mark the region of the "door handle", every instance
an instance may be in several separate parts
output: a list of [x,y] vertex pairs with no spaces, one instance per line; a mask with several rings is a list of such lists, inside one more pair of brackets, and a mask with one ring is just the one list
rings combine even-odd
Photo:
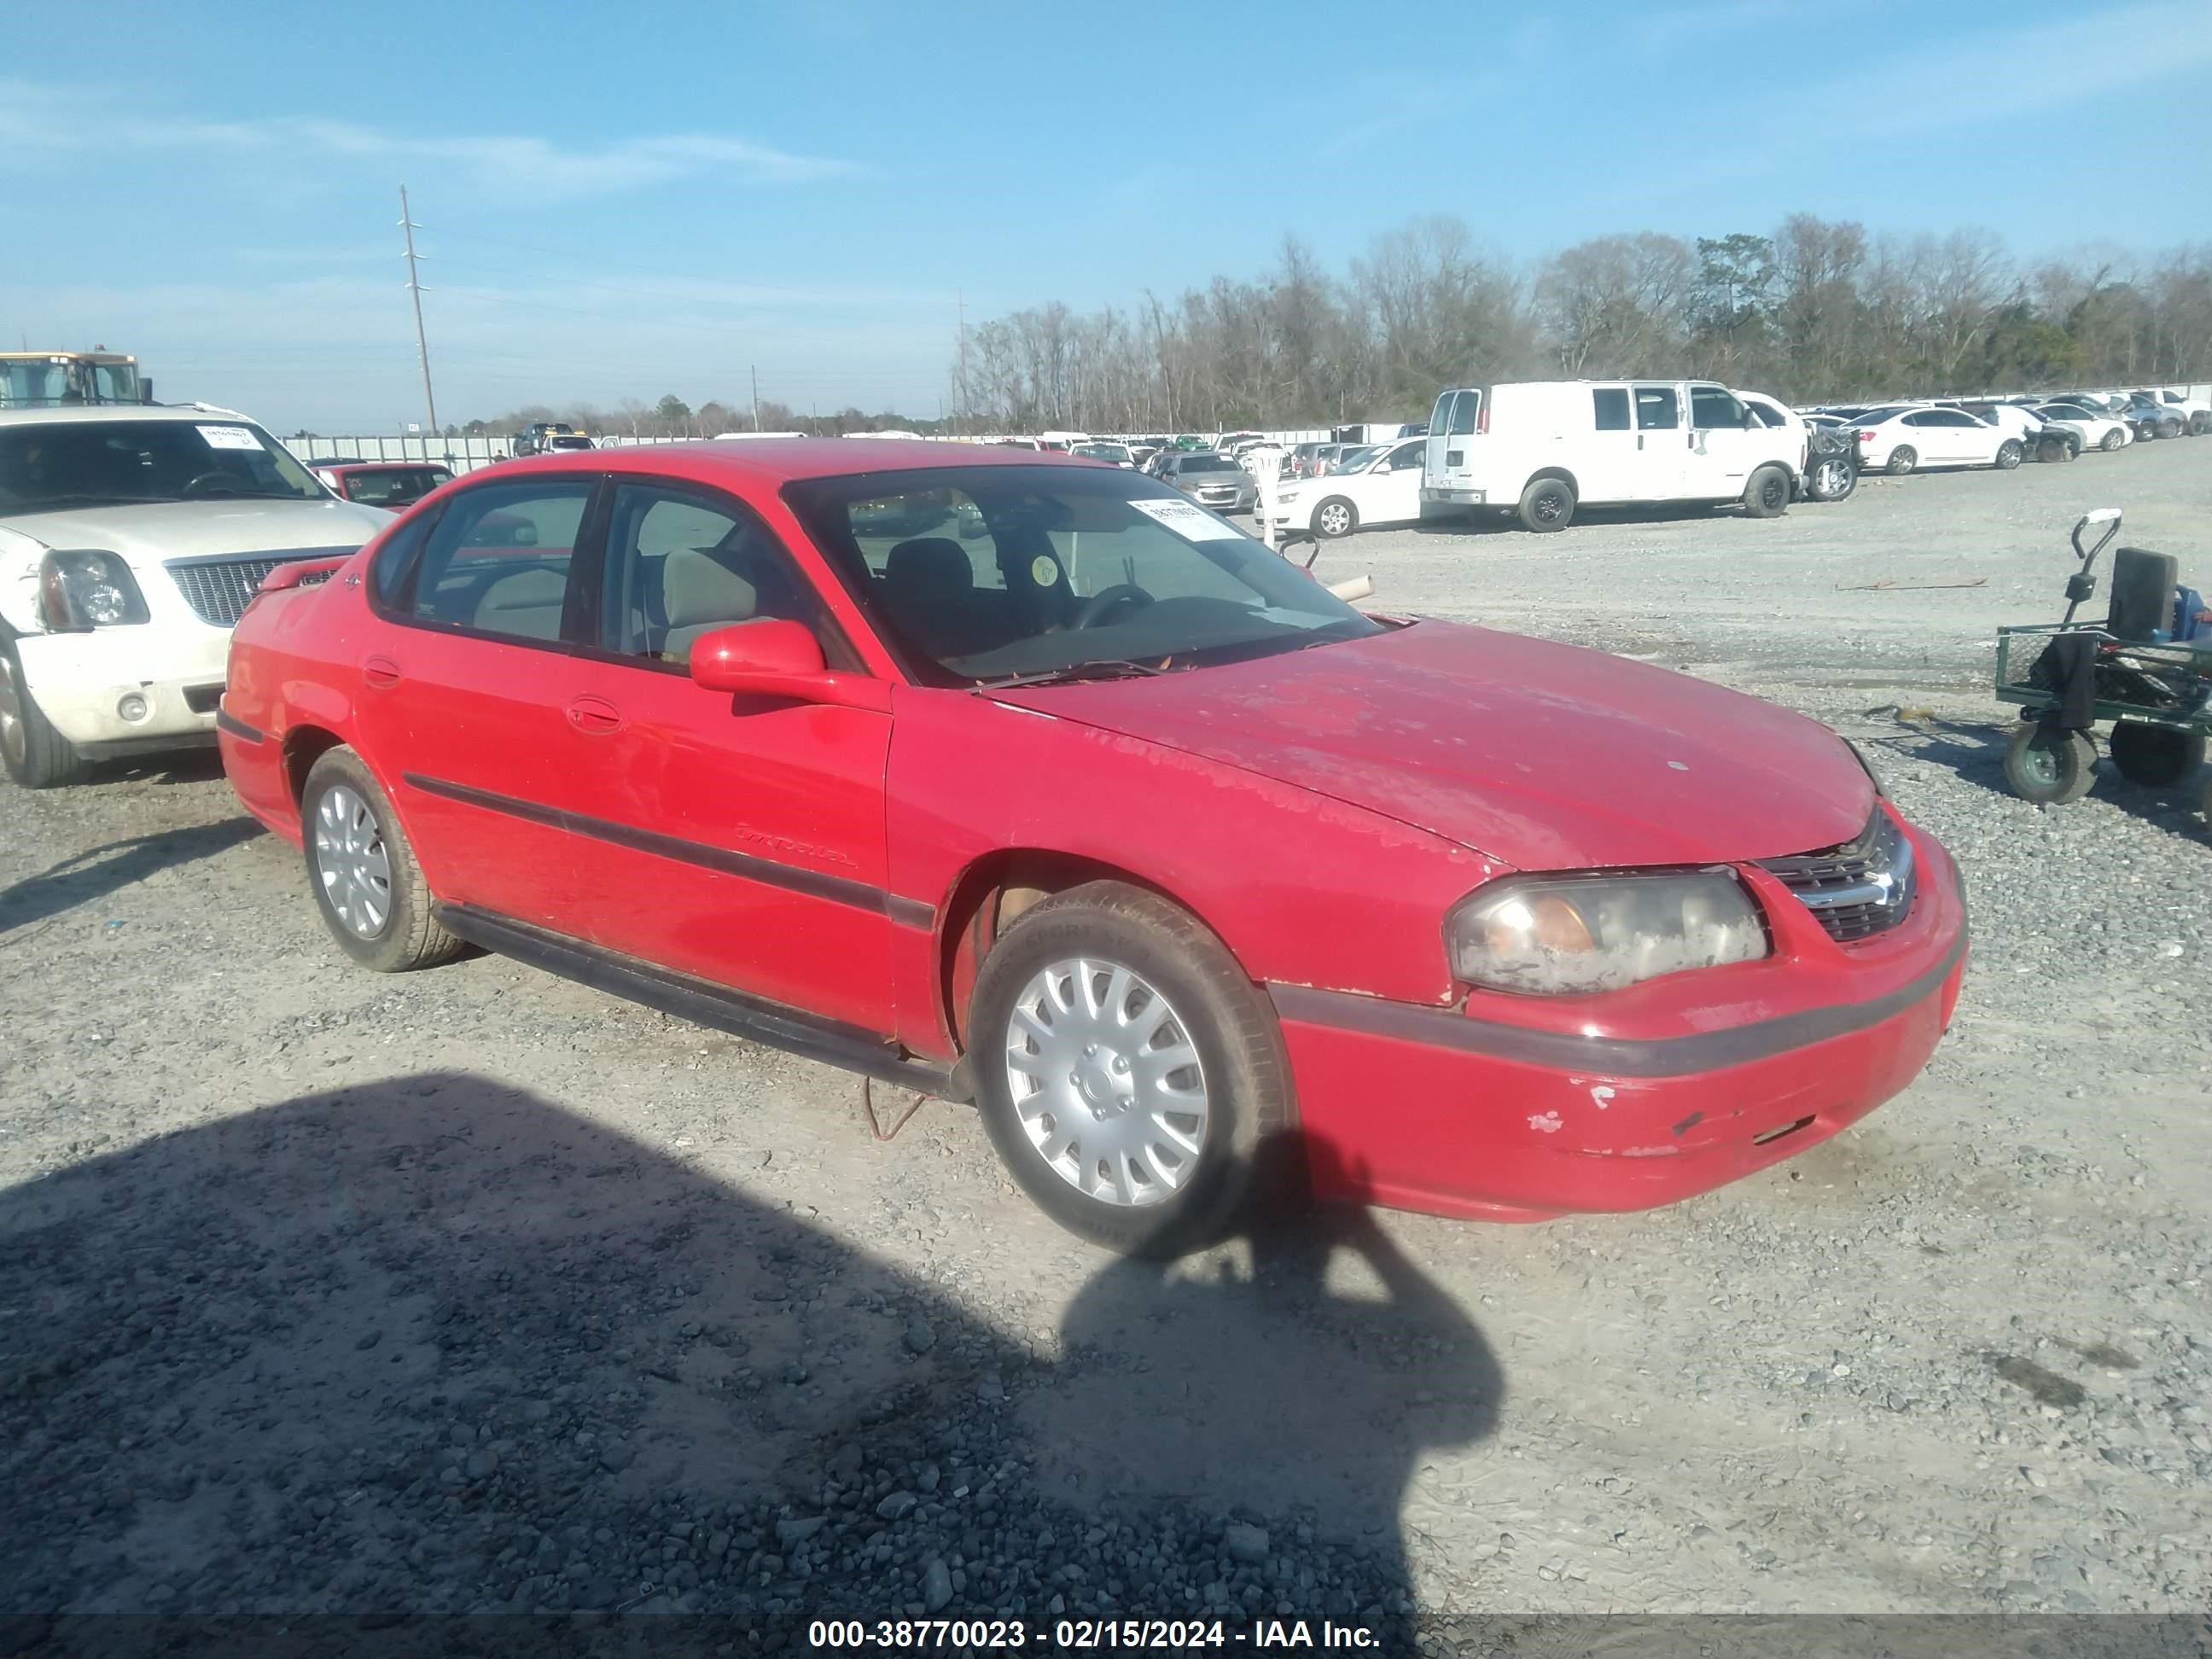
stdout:
[[592,695],[574,698],[567,708],[567,718],[574,729],[586,735],[606,735],[619,730],[624,722],[616,708],[605,699]]
[[1644,438],[1643,433],[1638,433],[1637,437],[1637,447],[1641,452],[1644,447]]
[[398,664],[381,655],[372,655],[363,659],[362,671],[365,682],[371,688],[380,690],[391,689],[398,684],[401,677]]

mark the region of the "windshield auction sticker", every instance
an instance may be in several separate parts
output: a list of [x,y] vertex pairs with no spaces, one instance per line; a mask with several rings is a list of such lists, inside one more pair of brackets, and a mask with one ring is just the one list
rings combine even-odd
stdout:
[[198,425],[197,429],[210,448],[217,449],[260,452],[261,445],[251,429],[243,427],[225,425]]
[[1129,506],[1152,518],[1185,539],[1194,542],[1212,539],[1242,539],[1243,532],[1189,502],[1177,500],[1141,499],[1127,501]]

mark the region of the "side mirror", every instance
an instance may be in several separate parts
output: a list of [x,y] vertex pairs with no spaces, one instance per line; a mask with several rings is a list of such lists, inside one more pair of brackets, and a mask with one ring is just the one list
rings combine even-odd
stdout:
[[690,675],[705,690],[723,694],[772,698],[889,712],[890,690],[885,682],[863,675],[830,671],[814,635],[801,623],[786,619],[762,618],[716,629],[696,639],[690,653]]

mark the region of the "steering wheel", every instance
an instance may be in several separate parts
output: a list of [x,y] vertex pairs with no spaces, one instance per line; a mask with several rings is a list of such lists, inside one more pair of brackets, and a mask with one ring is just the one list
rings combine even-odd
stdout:
[[1153,603],[1153,596],[1145,590],[1132,584],[1123,583],[1111,586],[1093,595],[1082,605],[1071,625],[1075,630],[1098,627],[1111,611],[1126,605],[1146,605]]
[[196,476],[186,481],[179,491],[182,495],[189,497],[203,493],[204,489],[210,486],[224,486],[234,493],[238,491],[240,481],[229,472],[221,470],[213,470]]

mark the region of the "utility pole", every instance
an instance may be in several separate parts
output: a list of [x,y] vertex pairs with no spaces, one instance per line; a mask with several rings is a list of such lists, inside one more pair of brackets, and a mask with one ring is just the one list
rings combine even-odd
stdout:
[[757,434],[762,429],[758,393],[757,366],[749,366],[751,380],[751,392],[753,416]]
[[964,288],[957,290],[957,302],[958,319],[958,378],[957,407],[955,412],[955,432],[959,433],[961,419],[969,408],[967,355],[964,319]]
[[410,216],[406,188],[403,184],[400,189],[404,255],[408,266],[408,278],[423,380],[429,434],[435,437],[441,431],[436,416],[430,369],[420,301],[422,289],[417,275],[417,256],[412,240],[412,230],[417,228]]

